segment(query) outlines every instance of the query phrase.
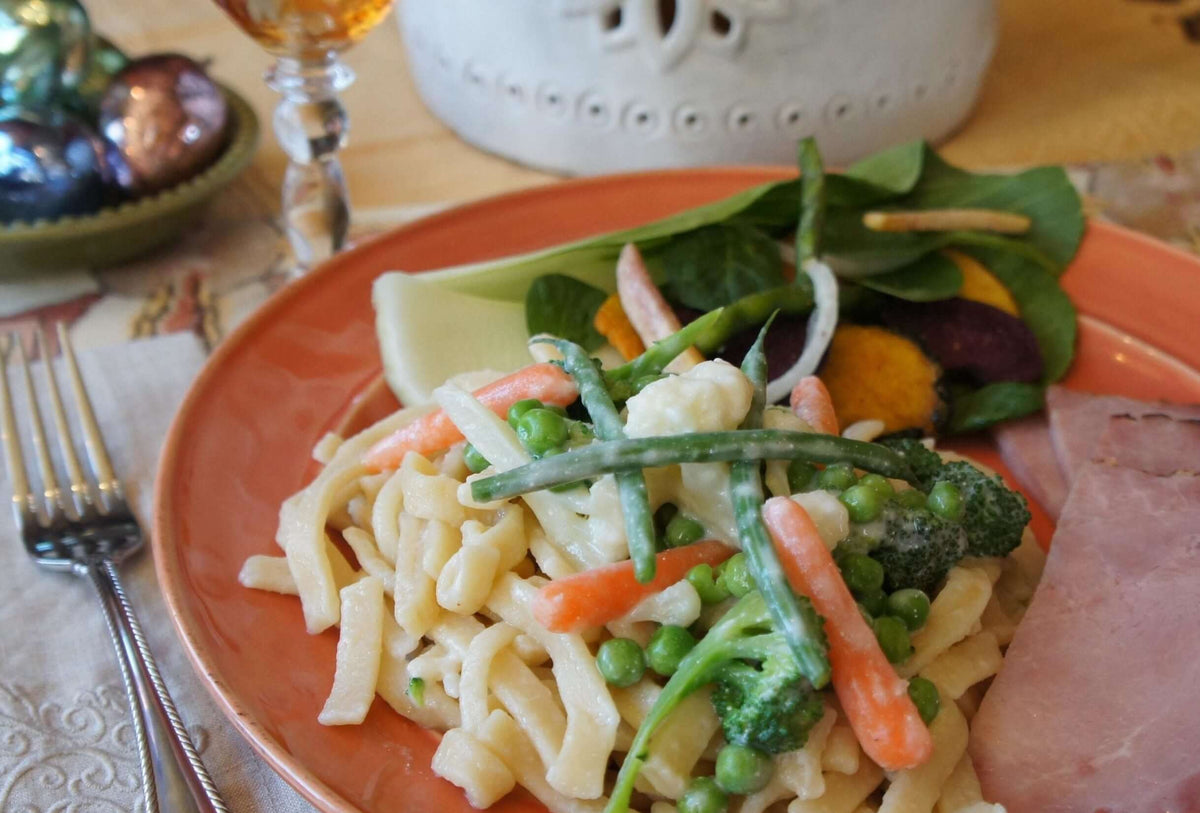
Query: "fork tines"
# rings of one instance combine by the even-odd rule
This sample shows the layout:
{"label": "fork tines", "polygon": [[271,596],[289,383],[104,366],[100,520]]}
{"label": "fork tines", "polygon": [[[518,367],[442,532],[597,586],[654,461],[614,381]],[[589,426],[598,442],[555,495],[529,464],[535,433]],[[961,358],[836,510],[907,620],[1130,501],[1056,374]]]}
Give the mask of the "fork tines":
{"label": "fork tines", "polygon": [[[49,445],[29,359],[23,342],[17,334],[0,337],[0,434],[13,491],[13,506],[18,525],[23,531],[29,523],[39,524],[44,515],[47,526],[61,525],[69,521],[88,522],[104,515],[127,512],[120,483],[115,475],[81,376],[65,325],[58,323],[57,335],[67,377],[74,399],[93,484],[84,473],[77,455],[59,384],[60,372],[56,372],[45,334],[40,326],[35,330],[35,346],[43,362],[43,374],[60,455],[70,486],[69,497],[61,487]],[[8,379],[8,363],[11,355],[16,361],[25,386],[29,416],[29,435],[42,487],[40,495],[34,491],[26,466]]]}

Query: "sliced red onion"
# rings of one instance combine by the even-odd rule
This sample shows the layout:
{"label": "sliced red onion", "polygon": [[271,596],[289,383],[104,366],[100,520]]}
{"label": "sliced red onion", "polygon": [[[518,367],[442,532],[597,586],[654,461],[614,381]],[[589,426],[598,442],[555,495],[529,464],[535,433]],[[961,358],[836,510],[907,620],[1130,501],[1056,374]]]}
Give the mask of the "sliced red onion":
{"label": "sliced red onion", "polygon": [[779,377],[769,382],[767,388],[767,403],[774,403],[786,398],[800,379],[815,372],[831,340],[837,325],[839,309],[838,298],[838,282],[832,270],[825,263],[815,260],[807,260],[802,268],[809,276],[813,286],[814,306],[808,321],[806,340],[802,353],[789,370]]}

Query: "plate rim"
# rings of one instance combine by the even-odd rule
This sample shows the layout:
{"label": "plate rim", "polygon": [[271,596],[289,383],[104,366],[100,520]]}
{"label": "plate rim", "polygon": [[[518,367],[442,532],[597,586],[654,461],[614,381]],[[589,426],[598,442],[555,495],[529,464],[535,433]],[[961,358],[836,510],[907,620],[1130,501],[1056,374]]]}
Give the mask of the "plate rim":
{"label": "plate rim", "polygon": [[[185,431],[193,411],[209,384],[235,356],[253,343],[255,334],[286,314],[288,306],[321,280],[378,248],[379,244],[402,239],[407,232],[435,227],[442,221],[470,216],[474,212],[532,197],[560,194],[563,188],[579,189],[602,185],[652,182],[656,179],[704,175],[743,178],[747,186],[795,176],[795,168],[779,166],[718,166],[657,170],[604,175],[558,181],[465,202],[388,230],[329,260],[276,292],[218,345],[190,385],[171,422],[159,458],[154,481],[151,547],[156,576],[173,628],[196,675],[225,718],[274,771],[308,801],[327,813],[360,813],[360,809],[349,802],[288,751],[240,702],[208,661],[190,626],[193,622],[183,605],[182,592],[185,588],[180,560],[171,553],[178,543],[171,538],[168,501],[172,483],[180,474],[174,463],[189,433]],[[1200,258],[1140,232],[1090,218],[1084,240],[1095,233],[1136,245],[1138,252],[1165,254],[1193,266],[1200,274]]]}

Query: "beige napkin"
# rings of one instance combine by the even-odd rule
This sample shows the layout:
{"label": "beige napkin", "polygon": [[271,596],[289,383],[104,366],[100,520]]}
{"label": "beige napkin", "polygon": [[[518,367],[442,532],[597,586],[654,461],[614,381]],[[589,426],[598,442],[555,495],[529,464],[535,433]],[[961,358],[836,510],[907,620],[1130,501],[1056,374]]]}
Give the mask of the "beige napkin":
{"label": "beige napkin", "polygon": [[[27,557],[6,510],[0,518],[0,811],[100,810],[144,811],[130,718],[115,658],[92,586],[76,577],[39,571]],[[81,366],[111,453],[144,528],[149,528],[153,478],[159,453],[172,416],[205,357],[194,334],[176,334],[79,354]],[[168,618],[148,549],[122,568],[124,582],[167,683],[215,781],[231,810],[282,813],[313,810],[251,750],[217,709],[190,666]],[[6,504],[11,491],[7,473],[0,470],[0,496]],[[8,377],[20,406],[25,393],[13,369]]]}

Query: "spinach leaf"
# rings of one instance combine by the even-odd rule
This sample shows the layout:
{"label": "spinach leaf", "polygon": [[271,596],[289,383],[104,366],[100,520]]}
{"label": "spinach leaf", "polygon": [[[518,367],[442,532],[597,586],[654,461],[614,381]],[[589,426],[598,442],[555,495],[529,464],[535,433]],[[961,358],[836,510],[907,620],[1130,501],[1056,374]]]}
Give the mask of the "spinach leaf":
{"label": "spinach leaf", "polygon": [[1041,167],[1010,175],[989,175],[969,173],[945,162],[926,145],[923,171],[919,180],[910,193],[895,204],[900,208],[924,209],[943,208],[986,208],[1023,213],[1032,219],[1032,229],[1020,239],[1039,249],[1062,270],[1073,257],[1082,238],[1085,226],[1080,197],[1061,167]]}
{"label": "spinach leaf", "polygon": [[797,261],[801,266],[808,260],[819,256],[821,235],[824,223],[825,207],[825,175],[823,163],[814,138],[808,137],[800,142],[798,149],[798,162],[801,174],[800,218],[796,236]]}
{"label": "spinach leaf", "polygon": [[779,247],[773,239],[761,230],[741,223],[733,222],[709,226],[675,237],[662,248],[658,258],[662,264],[667,295],[674,301],[705,312],[726,305],[744,296],[784,284]]}
{"label": "spinach leaf", "polygon": [[822,259],[841,277],[857,279],[898,269],[915,261],[924,255],[949,243],[951,238],[945,233],[927,232],[885,232],[869,230],[862,222],[862,210],[831,207],[826,213],[822,239]]}
{"label": "spinach leaf", "polygon": [[1002,421],[1022,417],[1038,411],[1044,404],[1044,389],[1039,385],[1011,382],[996,382],[975,390],[964,390],[954,395],[948,428],[949,432],[957,434],[977,431]]}
{"label": "spinach leaf", "polygon": [[914,141],[891,148],[863,159],[839,174],[829,174],[827,182],[827,198],[829,206],[854,207],[871,206],[910,192],[920,178],[925,154],[925,144],[921,141]]}
{"label": "spinach leaf", "polygon": [[732,216],[729,220],[760,228],[775,236],[779,236],[796,228],[800,204],[801,184],[799,178],[775,184],[744,209]]}
{"label": "spinach leaf", "polygon": [[620,250],[628,242],[636,243],[644,252],[661,246],[675,236],[705,226],[733,221],[744,214],[749,222],[770,230],[794,228],[798,215],[799,185],[796,179],[759,185],[720,200],[674,214],[647,224],[591,237],[516,256],[458,266],[425,273],[422,280],[475,296],[510,301],[521,301],[535,279],[569,266],[572,276],[609,290],[613,288],[613,269]]}
{"label": "spinach leaf", "polygon": [[591,351],[601,346],[606,339],[592,326],[595,314],[608,296],[605,292],[572,277],[559,274],[549,274],[535,279],[530,286],[526,295],[525,306],[526,324],[530,337],[544,332],[576,343]]}
{"label": "spinach leaf", "polygon": [[1070,366],[1074,353],[1077,328],[1075,307],[1058,283],[1057,279],[1038,264],[1019,254],[996,248],[971,247],[964,250],[979,261],[1007,287],[1018,304],[1021,317],[1034,334],[1043,358],[1045,382],[1053,382],[1062,377]]}
{"label": "spinach leaf", "polygon": [[924,141],[917,140],[886,149],[858,161],[845,171],[845,176],[872,186],[893,196],[908,193],[915,187],[923,172],[927,147]]}
{"label": "spinach leaf", "polygon": [[925,302],[948,299],[958,294],[963,284],[963,274],[954,262],[940,252],[934,252],[925,255],[914,262],[897,270],[877,275],[864,277],[858,280],[863,287],[901,299],[913,302]]}

